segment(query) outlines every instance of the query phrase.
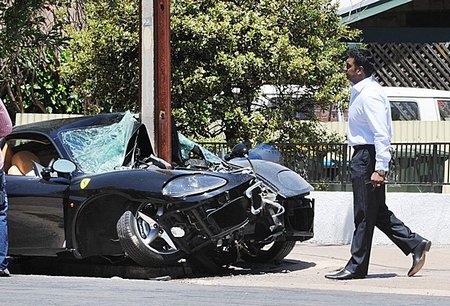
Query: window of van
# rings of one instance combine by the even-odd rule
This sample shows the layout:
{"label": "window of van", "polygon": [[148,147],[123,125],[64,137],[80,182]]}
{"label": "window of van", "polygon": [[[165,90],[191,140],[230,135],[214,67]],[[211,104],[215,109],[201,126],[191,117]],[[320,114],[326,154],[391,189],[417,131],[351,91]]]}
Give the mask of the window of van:
{"label": "window of van", "polygon": [[411,101],[390,101],[391,107],[391,116],[393,121],[419,120],[420,120],[419,110],[417,102]]}
{"label": "window of van", "polygon": [[450,121],[450,100],[437,100],[439,111],[441,119],[442,120],[446,121]]}

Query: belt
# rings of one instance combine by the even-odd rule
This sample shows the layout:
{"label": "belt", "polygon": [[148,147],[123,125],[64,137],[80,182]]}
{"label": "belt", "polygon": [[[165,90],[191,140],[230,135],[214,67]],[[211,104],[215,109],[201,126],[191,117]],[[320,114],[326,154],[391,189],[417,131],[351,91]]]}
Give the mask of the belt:
{"label": "belt", "polygon": [[364,145],[357,145],[353,146],[354,150],[356,151],[364,149],[373,149],[376,147],[372,144],[366,144]]}

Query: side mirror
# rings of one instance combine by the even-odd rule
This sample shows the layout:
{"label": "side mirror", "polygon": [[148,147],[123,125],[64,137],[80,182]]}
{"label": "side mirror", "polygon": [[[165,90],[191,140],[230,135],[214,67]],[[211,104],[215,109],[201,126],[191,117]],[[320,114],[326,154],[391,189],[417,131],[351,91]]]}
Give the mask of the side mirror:
{"label": "side mirror", "polygon": [[232,158],[237,157],[245,157],[248,155],[249,151],[245,144],[244,143],[240,143],[234,146],[230,155]]}
{"label": "side mirror", "polygon": [[59,159],[54,162],[53,161],[52,168],[53,170],[59,173],[68,174],[70,174],[76,170],[76,165],[72,162],[68,160],[64,159]]}

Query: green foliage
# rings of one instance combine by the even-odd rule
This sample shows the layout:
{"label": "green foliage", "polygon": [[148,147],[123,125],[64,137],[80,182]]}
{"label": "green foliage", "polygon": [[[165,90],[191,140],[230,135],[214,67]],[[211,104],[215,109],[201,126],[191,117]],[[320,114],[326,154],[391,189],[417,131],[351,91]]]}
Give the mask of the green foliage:
{"label": "green foliage", "polygon": [[1,84],[0,93],[10,111],[26,112],[63,113],[79,112],[75,98],[71,95],[65,83],[60,79],[59,70],[61,58],[60,50],[64,47],[65,41],[62,30],[65,18],[59,13],[66,8],[61,2],[49,1],[30,0],[26,1],[13,1],[8,4],[4,3],[0,4],[0,80]]}
{"label": "green foliage", "polygon": [[67,32],[71,38],[68,50],[67,62],[63,69],[64,78],[73,82],[73,92],[84,101],[84,110],[88,113],[93,113],[132,110],[138,112],[139,80],[139,34],[138,1],[124,0],[114,1],[84,1],[85,23],[80,31],[77,27],[67,27]]}
{"label": "green foliage", "polygon": [[[224,133],[228,142],[240,140],[253,142],[263,140],[305,140],[311,138],[310,132],[302,129],[313,128],[312,124],[304,124],[295,119],[295,114],[313,101],[319,107],[324,108],[333,103],[341,103],[346,97],[342,89],[347,85],[343,74],[341,57],[346,48],[342,40],[356,35],[342,24],[330,0],[303,0],[271,1],[267,0],[223,1],[199,0],[174,0],[172,4],[172,96],[173,112],[184,132],[198,138],[210,138]],[[275,108],[254,111],[251,104],[259,94],[261,86],[267,84],[279,86],[296,84],[302,91],[297,99],[284,98]],[[233,93],[239,87],[239,94]]]}
{"label": "green foliage", "polygon": [[[314,106],[325,108],[332,103],[342,103],[347,97],[343,88],[347,86],[342,70],[341,56],[347,46],[343,41],[353,38],[355,34],[342,24],[330,0],[288,0],[284,1],[254,0],[217,1],[205,0],[171,0],[172,106],[173,113],[183,133],[197,139],[225,137],[228,142],[244,141],[250,143],[277,141],[323,141],[326,136],[313,122],[303,122],[297,119],[299,113],[309,113]],[[94,1],[70,0],[59,1],[25,0],[0,3],[0,83],[0,97],[6,98],[8,106],[18,111],[63,112],[77,112],[92,113],[129,110],[139,111],[139,1],[133,0]],[[289,93],[269,105],[255,109],[253,103],[260,94],[261,85],[271,84],[281,88],[286,85],[297,85],[298,91],[294,100]]]}

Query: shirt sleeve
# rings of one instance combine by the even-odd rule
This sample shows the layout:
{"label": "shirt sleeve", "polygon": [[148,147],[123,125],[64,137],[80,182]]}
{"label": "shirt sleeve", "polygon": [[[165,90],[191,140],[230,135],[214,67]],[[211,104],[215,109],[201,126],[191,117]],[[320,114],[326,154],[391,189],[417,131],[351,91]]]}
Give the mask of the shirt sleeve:
{"label": "shirt sleeve", "polygon": [[381,170],[388,171],[391,157],[390,150],[390,134],[389,123],[387,119],[387,107],[382,95],[375,92],[375,94],[367,94],[364,100],[364,104],[363,105],[369,127],[373,133],[376,156],[375,170]]}
{"label": "shirt sleeve", "polygon": [[11,133],[12,129],[12,122],[5,106],[2,100],[0,98],[0,138],[4,137]]}

